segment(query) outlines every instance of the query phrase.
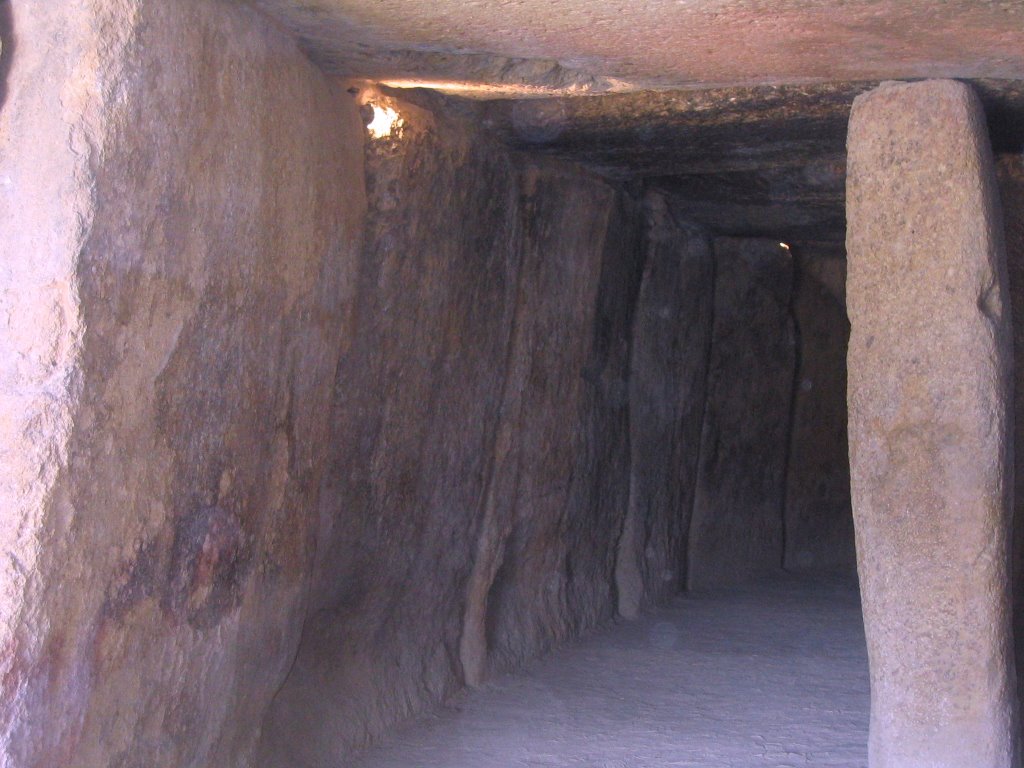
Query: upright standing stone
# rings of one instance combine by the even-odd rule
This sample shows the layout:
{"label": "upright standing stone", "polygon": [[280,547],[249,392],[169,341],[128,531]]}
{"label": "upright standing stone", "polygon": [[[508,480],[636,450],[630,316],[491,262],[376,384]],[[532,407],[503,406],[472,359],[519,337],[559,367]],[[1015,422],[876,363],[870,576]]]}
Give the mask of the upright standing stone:
{"label": "upright standing stone", "polygon": [[680,574],[693,498],[703,415],[712,319],[714,262],[708,236],[701,228],[676,220],[668,200],[652,192],[646,198],[646,259],[633,329],[629,385],[630,471],[628,508],[616,559],[616,591],[620,616],[636,618],[645,606],[661,604],[676,594],[684,581]]}
{"label": "upright standing stone", "polygon": [[[1014,490],[1012,556],[1013,633],[1015,641],[1015,665],[1018,670],[1024,670],[1024,157],[1018,154],[999,157],[997,169],[1005,226],[1011,317],[1017,319],[1012,328],[1014,356],[1016,362],[1014,368],[1014,398],[1013,403],[1014,445],[1019,446],[1014,453]],[[1019,702],[1024,692],[1024,675],[1018,674],[1017,689]]]}
{"label": "upright standing stone", "polygon": [[832,244],[816,243],[795,248],[796,284],[793,305],[798,344],[798,362],[787,468],[785,514],[785,566],[787,570],[848,575],[856,574],[856,562],[849,476],[846,393],[846,355],[850,328],[845,309],[846,249],[833,249]]}
{"label": "upright standing stone", "polygon": [[793,266],[790,252],[774,240],[719,238],[714,241],[715,267],[714,315],[706,391],[707,395],[688,544],[687,583],[692,590],[726,586],[781,571],[784,551],[783,508],[796,349],[791,309]]}
{"label": "upright standing stone", "polygon": [[967,85],[948,81],[885,85],[855,100],[848,137],[848,310],[852,325],[848,362],[851,483],[872,688],[869,758],[870,768],[1004,768],[1018,764],[1008,582],[1009,452],[1007,410],[1011,394],[1011,355],[1004,252],[990,148],[980,104]]}

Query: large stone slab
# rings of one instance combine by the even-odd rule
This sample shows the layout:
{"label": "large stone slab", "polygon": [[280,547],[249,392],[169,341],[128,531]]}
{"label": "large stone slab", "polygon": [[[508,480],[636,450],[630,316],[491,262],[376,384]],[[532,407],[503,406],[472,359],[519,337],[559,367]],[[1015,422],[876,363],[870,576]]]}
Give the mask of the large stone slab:
{"label": "large stone slab", "polygon": [[405,121],[399,133],[367,145],[368,216],[352,320],[357,331],[342,348],[330,420],[335,437],[322,494],[317,555],[301,646],[292,671],[265,720],[259,765],[273,768],[344,763],[352,751],[403,719],[444,701],[467,684],[480,683],[495,665],[512,665],[614,614],[614,552],[628,495],[627,372],[632,308],[640,278],[639,207],[635,200],[604,181],[558,162],[527,163],[427,95],[416,100],[385,97]]}
{"label": "large stone slab", "polygon": [[326,410],[347,317],[346,297],[364,210],[359,116],[349,96],[331,85],[280,29],[246,6],[220,2],[97,1],[13,8],[16,37],[0,131],[5,141],[0,173],[2,379],[3,631],[0,764],[25,767],[237,765],[250,762],[260,716],[286,675],[296,650],[309,582],[320,479],[327,454]]}
{"label": "large stone slab", "polygon": [[1018,671],[1017,679],[1018,703],[1024,698],[1024,676],[1020,673],[1024,668],[1024,157],[1016,154],[1000,156],[997,168],[1005,230],[1011,312],[1014,359],[1014,397],[1013,401],[1014,445],[1014,502],[1012,518],[1012,572],[1013,626],[1015,642],[1015,666]]}
{"label": "large stone slab", "polygon": [[852,327],[848,357],[851,477],[860,577],[871,670],[872,696],[869,761],[872,768],[947,767],[1003,768],[1018,764],[1008,581],[1008,527],[1011,486],[1009,422],[1012,355],[1006,273],[998,199],[983,113],[970,88],[953,81],[884,85],[855,101],[848,137],[848,309]]}
{"label": "large stone slab", "polygon": [[688,541],[687,586],[698,589],[729,585],[780,570],[783,562],[783,505],[796,350],[791,309],[793,266],[790,252],[775,240],[719,238],[714,241],[715,267],[714,317],[697,483]]}
{"label": "large stone slab", "polygon": [[685,544],[693,502],[711,334],[714,265],[710,239],[703,229],[675,218],[670,202],[656,193],[646,196],[645,264],[634,324],[630,377],[630,454],[629,505],[616,561],[616,586],[619,614],[632,619],[646,606],[660,604],[678,592],[685,582]]}
{"label": "large stone slab", "polygon": [[369,8],[363,0],[255,0],[303,37],[305,45],[326,69],[369,77],[427,83],[469,94],[604,91],[706,86],[712,84],[860,81],[892,77],[985,77],[1018,79],[1024,76],[1024,38],[1016,5],[966,0],[936,4],[929,0],[846,0],[838,4],[813,0],[731,0],[711,4],[660,0],[624,4],[616,0],[523,0],[510,4],[466,5],[455,0],[380,0]]}
{"label": "large stone slab", "polygon": [[613,187],[568,166],[528,166],[523,177],[523,258],[520,307],[508,373],[507,401],[502,413],[513,436],[507,459],[495,465],[494,488],[505,489],[489,514],[495,522],[488,544],[495,568],[486,593],[483,625],[489,669],[507,669],[615,615],[615,567],[616,547],[628,501],[629,457],[628,431],[630,332],[642,271],[640,205]]}
{"label": "large stone slab", "polygon": [[354,295],[354,335],[346,342],[338,365],[332,407],[323,413],[334,434],[321,500],[317,555],[301,646],[291,673],[264,722],[260,766],[317,766],[344,762],[352,747],[366,742],[397,721],[446,698],[462,685],[458,651],[466,586],[479,527],[480,505],[493,451],[519,280],[518,190],[514,165],[501,149],[468,133],[462,123],[404,101],[388,101],[405,122],[399,134],[367,143],[366,163],[369,210]]}
{"label": "large stone slab", "polygon": [[786,481],[785,526],[785,567],[789,570],[855,575],[856,565],[849,474],[846,393],[846,356],[850,328],[845,309],[846,260],[844,248],[817,243],[794,247],[796,278],[793,309],[798,345],[798,364]]}

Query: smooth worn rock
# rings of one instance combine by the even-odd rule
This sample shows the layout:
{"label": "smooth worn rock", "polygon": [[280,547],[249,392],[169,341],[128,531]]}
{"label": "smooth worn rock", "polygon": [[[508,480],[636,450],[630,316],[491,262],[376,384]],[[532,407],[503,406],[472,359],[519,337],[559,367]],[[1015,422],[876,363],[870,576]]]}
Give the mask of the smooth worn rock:
{"label": "smooth worn rock", "polygon": [[850,329],[845,310],[846,259],[843,247],[835,248],[826,243],[794,247],[796,275],[793,309],[798,346],[798,361],[787,467],[785,513],[785,567],[789,570],[855,574],[856,562],[849,476],[846,395],[846,356]]}
{"label": "smooth worn rock", "polygon": [[705,409],[693,510],[687,547],[688,588],[699,589],[730,585],[780,570],[783,562],[783,507],[796,351],[791,307],[793,270],[791,254],[777,240],[718,238],[714,242],[715,270],[714,312]]}
{"label": "smooth worn rock", "polygon": [[349,274],[362,217],[361,130],[352,100],[332,87],[281,31],[251,9],[220,3],[96,2],[50,8],[19,6],[14,12],[18,41],[3,118],[2,198],[4,327],[3,354],[3,483],[5,524],[3,602],[2,765],[28,768],[241,765],[250,760],[260,716],[287,672],[297,646],[311,563],[315,513],[328,436],[324,418],[344,328]]}
{"label": "smooth worn rock", "polygon": [[[0,11],[3,50],[0,59],[0,135],[4,146],[0,159],[0,386],[0,590],[0,734],[0,766],[13,764],[11,738],[32,706],[28,683],[34,656],[40,655],[46,643],[45,626],[33,626],[23,618],[38,591],[41,572],[45,567],[47,539],[41,535],[53,508],[52,496],[68,469],[70,434],[80,401],[82,306],[76,287],[77,259],[96,213],[88,155],[78,151],[89,142],[102,146],[108,139],[114,116],[106,103],[92,104],[89,92],[74,85],[72,77],[84,74],[99,81],[108,80],[111,63],[98,57],[99,42],[86,7],[35,7],[7,4]],[[16,20],[21,41],[15,48],[11,29]],[[37,685],[34,697],[41,699],[46,689]],[[85,112],[86,106],[96,109],[92,120]]]}
{"label": "smooth worn rock", "polygon": [[633,344],[630,371],[630,461],[629,504],[617,553],[616,582],[619,615],[633,619],[646,606],[662,604],[681,589],[685,581],[685,544],[693,501],[711,334],[714,265],[709,236],[700,228],[675,218],[670,202],[660,195],[646,196],[645,265],[633,329]]}
{"label": "smooth worn rock", "polygon": [[1001,217],[984,117],[977,98],[965,84],[945,81],[885,85],[855,101],[848,137],[848,261],[850,462],[858,560],[871,671],[872,699],[869,752],[870,768],[947,767],[1007,768],[1018,764],[1016,701],[1013,680],[1008,571],[1008,531],[1011,495],[1009,422],[1012,345]]}

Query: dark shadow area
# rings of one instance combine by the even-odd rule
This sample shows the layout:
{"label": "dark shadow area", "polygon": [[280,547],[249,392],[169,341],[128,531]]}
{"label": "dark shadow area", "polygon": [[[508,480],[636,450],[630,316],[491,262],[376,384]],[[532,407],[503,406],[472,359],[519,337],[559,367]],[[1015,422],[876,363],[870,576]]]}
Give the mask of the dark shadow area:
{"label": "dark shadow area", "polygon": [[2,42],[2,50],[0,50],[0,109],[2,109],[6,101],[8,88],[7,82],[16,46],[16,41],[13,28],[13,13],[11,0],[0,0],[0,42]]}
{"label": "dark shadow area", "polygon": [[1005,80],[981,80],[967,80],[977,92],[984,106],[993,149],[996,154],[1018,153],[1024,150],[1024,82]]}
{"label": "dark shadow area", "polygon": [[1009,290],[1015,364],[1014,399],[1014,501],[1012,527],[1012,569],[1013,625],[1018,683],[1018,696],[1024,702],[1024,467],[1021,462],[1024,458],[1024,159],[1018,154],[1004,154],[997,161],[1002,209],[1005,227]]}

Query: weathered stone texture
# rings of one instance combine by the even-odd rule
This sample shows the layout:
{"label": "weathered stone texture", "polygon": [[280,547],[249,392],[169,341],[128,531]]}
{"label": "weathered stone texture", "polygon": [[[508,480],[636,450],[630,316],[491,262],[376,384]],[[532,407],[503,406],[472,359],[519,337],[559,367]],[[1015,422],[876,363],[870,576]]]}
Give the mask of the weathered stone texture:
{"label": "weathered stone texture", "polygon": [[529,167],[524,177],[525,208],[521,302],[507,389],[514,395],[504,414],[515,423],[514,460],[504,466],[511,476],[500,480],[514,490],[499,515],[504,516],[504,540],[494,542],[502,554],[487,597],[486,638],[492,663],[506,669],[615,615],[614,578],[616,546],[628,497],[628,377],[630,329],[642,268],[638,206],[609,187],[576,172],[543,172]]}
{"label": "weathered stone texture", "polygon": [[358,236],[362,217],[361,127],[348,95],[338,94],[279,30],[250,9],[223,2],[95,1],[15,8],[18,41],[4,114],[3,200],[3,344],[4,479],[5,539],[4,609],[3,764],[27,767],[245,765],[256,735],[254,725],[286,673],[297,645],[312,553],[316,505],[328,434],[325,419],[345,318],[352,243]]}
{"label": "weathered stone texture", "polygon": [[645,607],[662,603],[681,589],[685,581],[685,549],[694,492],[711,335],[714,265],[709,237],[702,229],[675,218],[671,205],[662,195],[650,194],[646,197],[645,264],[634,324],[630,379],[630,470],[628,511],[618,549],[616,580],[619,614],[632,619]]}
{"label": "weathered stone texture", "polygon": [[1012,571],[1013,629],[1015,641],[1015,666],[1018,671],[1017,679],[1018,701],[1024,700],[1024,629],[1024,157],[1017,154],[1000,156],[997,166],[997,175],[1000,191],[1006,238],[1005,242],[1008,270],[1009,291],[1012,325],[1014,368],[1014,504],[1012,516]]}
{"label": "weathered stone texture", "polygon": [[[124,29],[108,41],[109,60],[99,57],[100,43],[86,5],[32,7],[6,4],[0,11],[3,51],[0,67],[4,100],[0,112],[0,230],[0,441],[0,668],[0,765],[12,765],[11,731],[34,705],[28,688],[31,660],[40,654],[46,641],[43,628],[27,623],[26,602],[38,594],[40,571],[45,565],[46,538],[40,535],[48,519],[55,487],[68,469],[69,432],[79,403],[80,346],[83,322],[76,282],[76,262],[95,214],[87,148],[105,146],[114,116],[100,95],[91,95],[82,82],[108,83],[117,76],[109,59],[117,60]],[[16,47],[10,29],[16,23],[21,41]]]}
{"label": "weathered stone texture", "polygon": [[359,271],[354,336],[341,355],[332,417],[335,445],[322,495],[320,535],[310,605],[296,665],[265,721],[261,766],[316,766],[336,761],[395,722],[446,698],[467,682],[479,683],[496,663],[513,663],[614,614],[611,575],[627,485],[626,386],[631,309],[639,279],[639,217],[635,201],[600,180],[559,164],[527,164],[426,100],[423,106],[393,101],[405,122],[400,138],[372,143],[367,153],[370,211]]}
{"label": "weathered stone texture", "polygon": [[364,742],[397,720],[447,696],[461,684],[457,650],[461,627],[464,587],[469,572],[483,484],[494,442],[508,337],[516,301],[519,256],[516,246],[517,198],[510,160],[485,143],[476,143],[456,124],[443,123],[428,111],[398,104],[405,123],[401,139],[371,142],[367,154],[369,212],[365,243],[359,262],[353,336],[341,357],[330,416],[334,438],[320,509],[320,530],[309,612],[296,665],[266,720],[261,766],[316,766],[341,760],[353,744]]}
{"label": "weathered stone texture", "polygon": [[700,589],[726,585],[781,570],[783,560],[783,512],[787,455],[795,364],[795,340],[791,308],[793,269],[791,254],[775,240],[718,238],[714,242],[715,268],[714,314],[705,410],[687,557],[688,587]]}
{"label": "weathered stone texture", "polygon": [[1011,394],[1011,341],[999,204],[983,113],[970,88],[957,82],[933,81],[883,86],[855,101],[848,138],[848,308],[851,324],[849,359],[850,460],[858,559],[871,670],[872,704],[869,757],[872,768],[915,766],[1001,768],[1018,764],[1008,584],[1009,442],[1007,411]]}
{"label": "weathered stone texture", "polygon": [[796,280],[793,309],[798,345],[798,362],[787,468],[785,514],[785,568],[795,571],[819,571],[855,575],[856,563],[849,475],[846,398],[846,355],[849,333],[845,307],[846,260],[843,251],[819,244],[795,247]]}

